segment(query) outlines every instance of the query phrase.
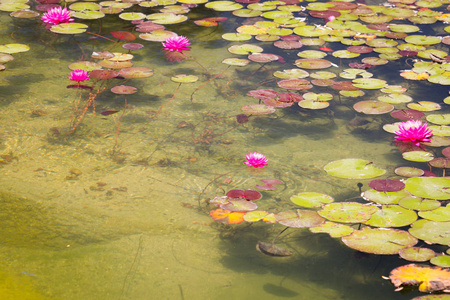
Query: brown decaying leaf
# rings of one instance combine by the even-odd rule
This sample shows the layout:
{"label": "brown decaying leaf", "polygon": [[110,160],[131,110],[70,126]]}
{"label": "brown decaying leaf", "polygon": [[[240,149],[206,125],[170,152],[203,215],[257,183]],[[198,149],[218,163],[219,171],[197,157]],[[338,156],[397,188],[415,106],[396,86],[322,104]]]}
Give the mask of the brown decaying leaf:
{"label": "brown decaying leaf", "polygon": [[424,292],[433,292],[450,290],[450,268],[433,267],[426,265],[409,264],[409,265],[400,266],[392,270],[389,277],[394,286],[397,287],[411,285],[419,285],[419,291]]}

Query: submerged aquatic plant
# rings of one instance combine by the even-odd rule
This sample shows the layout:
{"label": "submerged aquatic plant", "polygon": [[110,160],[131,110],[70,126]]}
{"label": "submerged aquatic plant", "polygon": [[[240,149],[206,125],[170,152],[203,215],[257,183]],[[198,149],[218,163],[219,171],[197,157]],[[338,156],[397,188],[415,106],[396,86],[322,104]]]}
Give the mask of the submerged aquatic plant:
{"label": "submerged aquatic plant", "polygon": [[257,168],[266,166],[268,162],[268,160],[263,154],[255,152],[252,152],[248,154],[247,153],[246,158],[247,160],[242,161],[248,166]]}
{"label": "submerged aquatic plant", "polygon": [[55,7],[48,10],[43,15],[41,19],[43,22],[55,25],[62,23],[67,23],[75,20],[71,18],[71,11],[61,7]]}
{"label": "submerged aquatic plant", "polygon": [[414,145],[419,147],[421,142],[430,142],[430,138],[432,135],[432,130],[427,127],[427,122],[424,123],[420,120],[409,120],[405,122],[402,122],[399,126],[399,130],[393,132],[397,135],[395,138],[397,141],[401,141],[405,143],[409,143],[410,142]]}
{"label": "submerged aquatic plant", "polygon": [[76,69],[71,72],[70,76],[67,77],[70,79],[70,80],[79,82],[89,80],[90,78],[85,70],[80,69]]}

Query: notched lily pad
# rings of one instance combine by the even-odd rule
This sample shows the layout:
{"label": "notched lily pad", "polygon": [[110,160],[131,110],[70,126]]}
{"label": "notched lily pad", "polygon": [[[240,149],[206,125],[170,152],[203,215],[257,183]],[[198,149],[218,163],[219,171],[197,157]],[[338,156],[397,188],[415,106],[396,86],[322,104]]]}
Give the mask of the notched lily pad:
{"label": "notched lily pad", "polygon": [[359,223],[364,222],[369,220],[374,213],[378,211],[377,207],[370,205],[365,205],[360,203],[352,202],[342,202],[338,203],[331,203],[323,206],[321,210],[317,213],[328,220],[335,222],[346,223]]}
{"label": "notched lily pad", "polygon": [[378,168],[374,166],[373,162],[361,159],[343,159],[328,163],[323,169],[330,175],[341,178],[356,179],[365,179],[377,177],[383,175],[386,171]]}
{"label": "notched lily pad", "polygon": [[333,202],[334,200],[331,196],[324,194],[313,192],[303,192],[296,195],[290,197],[290,200],[295,204],[299,206],[310,208],[320,207],[323,204],[327,204]]}
{"label": "notched lily pad", "polygon": [[278,223],[290,227],[299,228],[310,227],[314,227],[319,225],[326,221],[317,212],[308,210],[301,210],[297,209],[296,211],[287,211],[281,212],[275,215],[275,217]]}

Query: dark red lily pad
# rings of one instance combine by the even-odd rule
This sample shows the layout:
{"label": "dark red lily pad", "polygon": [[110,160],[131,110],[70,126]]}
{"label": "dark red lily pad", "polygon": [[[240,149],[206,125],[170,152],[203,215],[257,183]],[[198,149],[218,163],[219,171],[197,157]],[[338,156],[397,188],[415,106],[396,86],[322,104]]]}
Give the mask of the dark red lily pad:
{"label": "dark red lily pad", "polygon": [[398,54],[403,56],[406,57],[412,57],[417,55],[419,53],[416,51],[401,50],[397,52],[399,53]]}
{"label": "dark red lily pad", "polygon": [[323,86],[321,87],[331,86],[336,83],[334,80],[330,79],[315,79],[311,81],[312,84],[316,86]]}
{"label": "dark red lily pad", "polygon": [[232,189],[234,190],[230,190],[227,194],[227,197],[232,198],[243,198],[248,201],[254,201],[259,199],[263,196],[257,191],[248,189],[244,191],[245,190],[237,189]]}
{"label": "dark red lily pad", "polygon": [[337,11],[332,10],[318,11],[313,10],[309,11],[309,13],[312,17],[324,19],[328,19],[331,17],[335,17],[335,18],[341,15],[341,13]]}
{"label": "dark red lily pad", "polygon": [[136,37],[133,33],[126,31],[112,31],[111,34],[112,35],[116,38],[120,40],[127,41],[132,41],[136,39]]}
{"label": "dark red lily pad", "polygon": [[137,89],[134,87],[122,85],[120,85],[112,88],[111,91],[112,92],[116,94],[122,94],[126,95],[129,94],[133,94],[137,92]]}
{"label": "dark red lily pad", "polygon": [[286,41],[300,41],[301,39],[301,37],[297,35],[287,35],[283,36],[280,36],[281,40]]}
{"label": "dark red lily pad", "polygon": [[398,110],[391,112],[390,116],[391,115],[394,118],[404,121],[411,120],[417,120],[422,119],[425,115],[424,113],[416,110],[406,109],[402,109],[404,110]]}
{"label": "dark red lily pad", "polygon": [[280,93],[278,94],[278,98],[277,100],[281,102],[298,102],[303,100],[303,96],[295,93],[290,92],[288,93]]}
{"label": "dark red lily pad", "polygon": [[351,68],[362,69],[367,70],[367,69],[375,67],[375,66],[372,65],[367,63],[360,63],[352,62],[354,63],[349,63],[349,65]]}
{"label": "dark red lily pad", "polygon": [[368,185],[372,188],[378,191],[383,192],[392,192],[399,191],[403,189],[404,189],[405,185],[402,181],[398,180],[388,179],[377,179],[370,181]]}
{"label": "dark red lily pad", "polygon": [[119,74],[119,72],[114,70],[94,70],[89,73],[90,78],[101,79],[105,80],[107,79],[111,79],[117,77]]}

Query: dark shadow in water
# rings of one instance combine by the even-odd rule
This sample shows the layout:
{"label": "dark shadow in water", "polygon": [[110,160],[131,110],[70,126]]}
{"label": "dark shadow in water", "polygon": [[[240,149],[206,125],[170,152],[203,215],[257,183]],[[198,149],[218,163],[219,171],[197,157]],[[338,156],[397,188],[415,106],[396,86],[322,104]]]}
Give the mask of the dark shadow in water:
{"label": "dark shadow in water", "polygon": [[295,297],[299,295],[298,293],[294,291],[284,287],[280,285],[275,285],[270,283],[266,283],[263,287],[264,291],[265,291],[270,294],[272,294],[279,297],[284,297],[288,298]]}

